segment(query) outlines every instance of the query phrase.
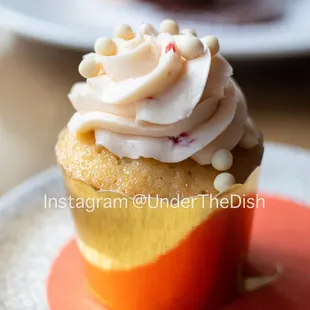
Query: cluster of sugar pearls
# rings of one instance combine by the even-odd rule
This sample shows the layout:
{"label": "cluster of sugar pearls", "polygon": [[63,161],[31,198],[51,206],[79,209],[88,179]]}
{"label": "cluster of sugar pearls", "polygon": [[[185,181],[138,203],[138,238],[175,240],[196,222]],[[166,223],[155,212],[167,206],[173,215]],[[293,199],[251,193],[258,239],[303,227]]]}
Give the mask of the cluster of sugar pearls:
{"label": "cluster of sugar pearls", "polygon": [[[226,171],[230,169],[233,163],[233,156],[231,152],[227,149],[221,148],[216,151],[213,155],[211,159],[211,163],[214,168],[219,171]],[[226,173],[221,173],[215,178],[214,183],[214,188],[220,192],[235,184],[235,179],[233,175],[229,173],[225,172]],[[245,131],[243,136],[239,143],[239,146],[246,149],[250,149],[259,143],[258,138],[254,130],[252,130],[247,126],[245,126]]]}
{"label": "cluster of sugar pearls", "polygon": [[194,29],[186,28],[179,32],[179,26],[175,21],[171,20],[164,20],[160,25],[160,32],[165,32],[175,36],[174,38],[181,54],[184,58],[189,60],[194,59],[198,57],[204,53],[204,48],[206,45],[209,49],[212,56],[215,56],[219,51],[219,43],[217,38],[213,36],[207,36],[200,39],[196,37],[197,35]]}
{"label": "cluster of sugar pearls", "polygon": [[[96,76],[104,72],[104,69],[100,63],[95,60],[97,59],[91,58],[86,58],[82,60],[79,66],[79,73],[85,78],[91,78]],[[117,54],[117,47],[114,41],[107,37],[101,37],[96,40],[94,47],[94,50],[96,54],[103,56],[113,56]],[[130,26],[126,24],[121,25],[117,26],[114,32],[115,37],[126,40],[130,40],[134,38],[135,34]]]}
{"label": "cluster of sugar pearls", "polygon": [[[219,51],[219,43],[217,38],[213,36],[207,36],[200,39],[196,37],[196,32],[192,29],[189,28],[183,29],[180,33],[179,26],[174,20],[164,20],[159,27],[159,31],[173,35],[179,52],[185,59],[189,60],[194,59],[202,55],[206,46],[208,47],[212,56],[216,55]],[[104,69],[100,63],[94,58],[84,58],[79,66],[79,73],[85,78],[92,78],[104,72]],[[100,37],[95,43],[94,49],[96,54],[103,56],[114,56],[117,52],[117,47],[115,43],[112,39],[105,37]],[[114,32],[115,37],[127,40],[131,40],[135,38],[135,34],[131,27],[125,23],[121,25],[117,26]],[[144,23],[138,28],[140,33],[156,36],[158,31],[150,24]]]}
{"label": "cluster of sugar pearls", "polygon": [[[232,154],[229,150],[224,148],[219,148],[213,155],[211,159],[211,163],[213,167],[214,168],[219,171],[225,171],[230,169],[233,163],[233,156]],[[214,188],[220,192],[226,189],[232,185],[235,184],[235,179],[233,175],[229,173],[225,172],[221,173],[215,178],[214,183]]]}

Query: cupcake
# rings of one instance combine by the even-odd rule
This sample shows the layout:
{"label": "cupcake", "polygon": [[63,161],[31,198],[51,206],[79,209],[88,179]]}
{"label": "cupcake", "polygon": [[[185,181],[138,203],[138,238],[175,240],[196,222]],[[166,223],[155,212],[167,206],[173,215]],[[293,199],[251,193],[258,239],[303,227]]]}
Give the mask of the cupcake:
{"label": "cupcake", "polygon": [[[232,77],[232,68],[219,52],[219,42],[214,36],[196,37],[194,30],[188,29],[180,33],[178,24],[171,20],[164,20],[157,31],[151,24],[143,24],[135,33],[128,24],[116,27],[114,39],[103,37],[96,40],[94,52],[84,56],[78,70],[87,81],[73,85],[68,97],[77,111],[60,134],[56,147],[57,160],[62,169],[68,193],[72,199],[71,210],[77,233],[77,240],[85,267],[85,276],[94,295],[104,304],[113,310],[182,310],[216,309],[235,297],[242,285],[242,265],[247,252],[253,216],[253,208],[246,208],[236,197],[247,197],[254,188],[249,185],[261,162],[263,151],[262,139],[248,114],[244,95]],[[226,206],[219,203],[225,200]]]}

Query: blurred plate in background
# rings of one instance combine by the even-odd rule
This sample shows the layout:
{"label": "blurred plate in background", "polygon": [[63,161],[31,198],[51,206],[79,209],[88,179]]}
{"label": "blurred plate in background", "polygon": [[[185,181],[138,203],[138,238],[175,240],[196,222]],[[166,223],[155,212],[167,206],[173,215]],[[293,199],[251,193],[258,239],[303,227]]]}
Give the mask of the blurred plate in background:
{"label": "blurred plate in background", "polygon": [[208,13],[200,11],[196,13],[166,12],[155,5],[126,0],[47,0],[43,1],[31,0],[0,0],[0,25],[5,27],[21,35],[50,43],[84,51],[92,50],[95,39],[100,36],[108,36],[112,34],[113,26],[120,23],[128,23],[135,26],[142,22],[148,22],[158,25],[164,18],[173,18],[180,22],[181,27],[191,27],[196,29],[201,36],[213,34],[220,38],[222,53],[228,57],[237,59],[254,58],[264,58],[310,54],[310,21],[309,17],[310,7],[310,0],[294,0],[285,7],[283,18],[265,23],[241,24],[212,24],[208,23]]}

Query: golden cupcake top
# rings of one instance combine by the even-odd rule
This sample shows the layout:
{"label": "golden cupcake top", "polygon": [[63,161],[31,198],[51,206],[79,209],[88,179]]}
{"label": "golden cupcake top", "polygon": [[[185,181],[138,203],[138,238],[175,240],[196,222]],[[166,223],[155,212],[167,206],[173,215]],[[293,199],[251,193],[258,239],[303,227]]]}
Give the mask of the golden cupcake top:
{"label": "golden cupcake top", "polygon": [[95,42],[94,53],[86,54],[79,67],[79,72],[86,78],[86,82],[74,84],[69,97],[76,111],[68,124],[69,131],[80,133],[94,131],[96,144],[103,146],[120,158],[127,157],[132,159],[145,158],[152,158],[165,163],[177,163],[190,157],[201,165],[211,165],[220,172],[214,181],[214,187],[220,192],[236,182],[234,176],[226,171],[231,168],[233,162],[232,149],[239,145],[245,148],[250,148],[259,143],[259,136],[248,115],[244,96],[232,77],[233,70],[229,64],[219,53],[220,49],[218,39],[212,36],[198,37],[193,29],[179,30],[178,24],[171,20],[164,20],[156,30],[151,24],[142,24],[136,32],[128,25],[121,25],[116,28],[113,38],[102,37]]}

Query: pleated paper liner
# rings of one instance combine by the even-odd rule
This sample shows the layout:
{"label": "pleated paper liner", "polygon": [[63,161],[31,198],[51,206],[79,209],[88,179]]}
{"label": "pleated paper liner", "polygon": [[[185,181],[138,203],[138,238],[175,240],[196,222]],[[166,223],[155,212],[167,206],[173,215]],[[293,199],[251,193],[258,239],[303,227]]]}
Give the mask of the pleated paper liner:
{"label": "pleated paper liner", "polygon": [[[306,237],[310,235],[310,209],[287,200],[266,196],[265,208],[259,208],[255,210],[255,216],[252,240],[250,250],[250,263],[251,269],[247,270],[245,276],[262,275],[272,275],[276,264],[281,264],[283,268],[283,273],[277,281],[265,287],[249,293],[244,293],[221,309],[230,310],[256,310],[267,309],[296,310],[308,310],[310,303],[310,238]],[[106,310],[107,308],[95,298],[86,282],[83,261],[74,239],[73,240],[65,246],[52,266],[47,288],[48,299],[51,310]],[[183,309],[188,310],[195,309],[189,306]],[[132,293],[128,290],[128,296]]]}
{"label": "pleated paper liner", "polygon": [[[70,207],[77,234],[79,248],[82,254],[85,268],[85,277],[96,296],[112,309],[121,310],[147,309],[152,310],[181,310],[185,308],[198,309],[207,304],[210,308],[217,308],[235,297],[243,282],[240,278],[240,270],[244,264],[244,258],[248,252],[250,234],[253,220],[254,210],[247,207],[247,201],[236,201],[237,196],[243,199],[256,190],[258,170],[257,168],[244,184],[237,184],[220,193],[216,196],[202,195],[180,199],[172,201],[162,198],[148,197],[141,195],[137,197],[129,197],[113,191],[98,191],[82,181],[72,179],[64,173],[64,178],[70,201]],[[230,208],[236,204],[244,206],[239,208]]]}

